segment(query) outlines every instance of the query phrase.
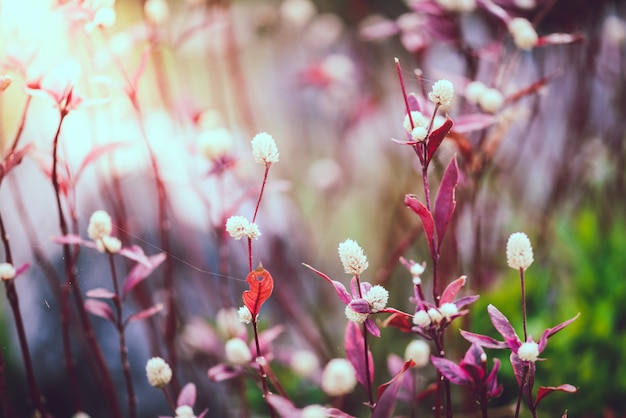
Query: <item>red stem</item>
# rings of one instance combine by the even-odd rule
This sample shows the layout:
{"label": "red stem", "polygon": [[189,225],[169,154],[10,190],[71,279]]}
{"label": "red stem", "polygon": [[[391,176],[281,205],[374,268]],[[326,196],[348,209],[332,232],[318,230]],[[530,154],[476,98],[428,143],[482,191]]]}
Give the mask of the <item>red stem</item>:
{"label": "red stem", "polygon": [[525,343],[528,339],[527,332],[527,321],[525,291],[524,269],[520,267],[519,272],[520,272],[521,290],[521,297],[522,309],[523,323],[524,341]]}
{"label": "red stem", "polygon": [[[366,388],[368,396],[369,404],[370,408],[373,408],[374,402],[372,392],[372,384],[369,369],[368,341],[367,338],[368,332],[365,323],[363,325],[364,355],[364,359],[366,378],[367,388]],[[359,298],[363,298],[360,283],[360,279],[359,274],[355,275],[359,297]]]}
{"label": "red stem", "polygon": [[[264,399],[267,399],[267,395],[269,394],[269,391],[266,380],[267,376],[263,365],[259,363],[259,372],[262,384],[263,394]],[[260,344],[258,334],[258,330],[257,323],[255,318],[253,318],[252,321],[254,337],[255,341],[256,353],[257,360],[261,355]],[[271,418],[276,418],[276,414],[272,406],[268,404],[270,410],[270,414]]]}

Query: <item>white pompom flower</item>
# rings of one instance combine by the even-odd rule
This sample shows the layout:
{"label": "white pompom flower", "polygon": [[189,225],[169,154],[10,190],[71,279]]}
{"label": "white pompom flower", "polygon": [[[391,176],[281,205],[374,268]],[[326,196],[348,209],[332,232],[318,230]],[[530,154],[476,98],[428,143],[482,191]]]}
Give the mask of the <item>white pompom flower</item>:
{"label": "white pompom flower", "polygon": [[442,79],[435,82],[431,90],[428,95],[429,100],[436,104],[444,106],[448,105],[451,103],[454,96],[454,87],[452,83],[448,80]]}
{"label": "white pompom flower", "polygon": [[352,392],[356,386],[357,382],[355,369],[347,359],[335,358],[330,361],[325,368],[322,374],[321,387],[325,393],[331,396],[341,396]]}
{"label": "white pompom flower", "polygon": [[417,339],[410,342],[405,349],[404,358],[407,362],[410,358],[415,362],[417,367],[424,367],[430,363],[430,352],[431,352],[429,344],[424,341],[425,340]]}
{"label": "white pompom flower", "polygon": [[338,245],[338,253],[341,261],[344,268],[344,272],[348,274],[359,275],[368,268],[368,264],[367,259],[361,247],[354,240],[348,239]]}
{"label": "white pompom flower", "polygon": [[507,262],[508,266],[516,270],[526,270],[534,261],[531,242],[526,234],[521,232],[517,232],[510,235],[507,243],[506,252]]}
{"label": "white pompom flower", "polygon": [[250,239],[257,239],[261,235],[262,235],[256,223],[249,222],[247,218],[239,215],[235,215],[227,219],[226,225],[226,230],[232,238],[238,240],[244,237],[248,237]]}
{"label": "white pompom flower", "polygon": [[383,286],[379,285],[375,285],[370,289],[365,297],[370,306],[372,313],[378,312],[384,309],[387,305],[389,297],[389,293]]}
{"label": "white pompom flower", "polygon": [[4,262],[6,263],[0,263],[0,279],[6,281],[14,279],[16,275],[16,270],[15,268],[12,264]]}
{"label": "white pompom flower", "polygon": [[446,320],[450,321],[451,320],[453,316],[457,315],[459,311],[455,303],[444,303],[439,307],[439,311],[443,316]]}
{"label": "white pompom flower", "polygon": [[[403,123],[403,126],[406,131],[410,133],[417,127],[421,127],[425,129],[428,127],[429,121],[421,112],[417,111],[412,111],[409,118],[408,114],[405,115]],[[411,126],[411,121],[413,122],[413,126]]]}
{"label": "white pompom flower", "polygon": [[519,49],[526,50],[532,49],[538,43],[538,36],[534,28],[528,19],[518,17],[511,20],[508,24],[508,29],[513,38],[514,43]]}
{"label": "white pompom flower", "polygon": [[252,354],[246,342],[239,338],[232,338],[226,342],[225,347],[225,353],[227,362],[231,364],[238,365],[244,365],[249,363],[252,358]]}
{"label": "white pompom flower", "polygon": [[492,88],[488,88],[484,91],[483,91],[478,100],[479,107],[485,111],[489,113],[495,113],[501,109],[504,103],[504,98],[502,94],[499,90]]}
{"label": "white pompom flower", "polygon": [[427,312],[427,313],[430,318],[432,323],[436,324],[440,324],[441,322],[444,318],[443,314],[437,309],[435,308],[430,308]]}
{"label": "white pompom flower", "polygon": [[175,413],[175,418],[196,418],[196,417],[191,406],[187,405],[181,405],[176,408]]}
{"label": "white pompom flower", "polygon": [[246,324],[250,324],[252,320],[252,315],[250,311],[246,306],[241,306],[237,312],[237,314],[239,321]]}
{"label": "white pompom flower", "polygon": [[369,315],[365,313],[360,313],[353,310],[350,306],[351,305],[347,305],[345,308],[345,314],[348,320],[357,324],[361,324],[365,322],[368,318]]}
{"label": "white pompom flower", "polygon": [[269,166],[279,161],[279,153],[274,138],[269,134],[265,132],[261,132],[254,137],[251,142],[253,155],[255,162],[261,165]]}
{"label": "white pompom flower", "polygon": [[431,318],[428,313],[424,310],[418,310],[414,315],[412,320],[413,324],[422,328],[428,327],[431,323],[432,322]]}
{"label": "white pompom flower", "polygon": [[172,371],[168,363],[160,357],[154,357],[149,359],[146,365],[146,373],[149,384],[154,387],[161,389],[167,385],[171,381],[172,375]]}
{"label": "white pompom flower", "polygon": [[526,342],[522,344],[518,349],[517,355],[522,361],[535,362],[539,355],[539,348],[537,342]]}
{"label": "white pompom flower", "polygon": [[466,86],[465,95],[468,101],[473,104],[478,104],[482,95],[488,88],[483,82],[479,81],[472,81]]}
{"label": "white pompom flower", "polygon": [[102,210],[97,210],[91,215],[87,231],[89,236],[92,240],[97,241],[101,239],[106,236],[110,235],[112,231],[112,221],[110,215],[106,211]]}

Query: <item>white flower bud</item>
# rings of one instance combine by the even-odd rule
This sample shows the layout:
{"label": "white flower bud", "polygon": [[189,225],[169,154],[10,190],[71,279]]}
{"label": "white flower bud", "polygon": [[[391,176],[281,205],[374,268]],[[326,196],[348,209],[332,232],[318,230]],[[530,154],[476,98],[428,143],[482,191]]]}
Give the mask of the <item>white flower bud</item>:
{"label": "white flower bud", "polygon": [[508,266],[516,270],[526,270],[534,261],[532,248],[530,240],[524,232],[512,233],[508,240],[506,250],[507,262]]}
{"label": "white flower bud", "polygon": [[450,104],[454,96],[454,87],[452,83],[448,80],[442,79],[434,83],[431,90],[428,94],[429,100],[436,104],[445,106]]}
{"label": "white flower bud", "polygon": [[511,20],[508,25],[508,29],[513,38],[515,45],[520,49],[529,50],[537,44],[538,40],[538,36],[533,26],[527,19],[518,17]]}
{"label": "white flower bud", "polygon": [[525,342],[519,347],[517,355],[523,361],[535,362],[538,358],[539,352],[538,344],[535,342]]}
{"label": "white flower bud", "polygon": [[418,310],[414,315],[412,320],[413,324],[418,326],[422,328],[428,327],[431,323],[431,318],[425,310]]}
{"label": "white flower bud", "polygon": [[175,418],[196,418],[196,417],[191,406],[185,405],[181,405],[176,408],[175,413]]}
{"label": "white flower bud", "polygon": [[345,314],[348,320],[355,323],[360,324],[364,323],[367,319],[368,318],[368,314],[364,313],[355,312],[348,304],[345,309]]}
{"label": "white flower bud", "polygon": [[411,133],[411,138],[412,136],[413,141],[421,142],[422,141],[426,138],[427,134],[427,130],[426,128],[421,126],[416,126]]}
{"label": "white flower bud", "polygon": [[352,392],[357,384],[356,373],[351,363],[345,359],[336,358],[330,361],[325,368],[322,374],[321,389],[327,394],[331,396],[340,396]]}
{"label": "white flower bud", "polygon": [[251,142],[253,155],[255,162],[261,165],[268,166],[279,161],[279,153],[274,138],[269,134],[265,132],[261,132],[254,137]]}
{"label": "white flower bud", "polygon": [[119,253],[122,247],[121,241],[117,237],[105,236],[100,239],[96,241],[96,246],[99,252],[107,252],[113,254]]}
{"label": "white flower bud", "polygon": [[472,12],[476,7],[476,0],[436,0],[436,3],[444,9],[451,12],[459,12],[457,13],[466,12]]}
{"label": "white flower bud", "polygon": [[154,357],[149,359],[146,365],[146,372],[148,381],[151,386],[155,387],[160,389],[166,386],[170,381],[172,377],[172,371],[170,367],[162,358],[158,357]]}
{"label": "white flower bud", "polygon": [[246,306],[241,306],[243,307],[240,307],[237,313],[239,321],[243,323],[247,324],[251,323],[252,319],[252,315],[250,311]]}
{"label": "white flower bud", "polygon": [[466,87],[465,95],[468,101],[473,104],[478,104],[483,93],[487,90],[487,86],[483,82],[479,81],[471,81]]}
{"label": "white flower bud", "polygon": [[14,266],[12,264],[8,263],[0,263],[0,279],[6,281],[14,279],[16,274],[16,270]]}
{"label": "white flower bud", "polygon": [[455,303],[443,303],[439,308],[440,313],[442,314],[445,319],[449,321],[453,316],[458,314],[458,309]]}
{"label": "white flower bud", "polygon": [[246,342],[238,338],[232,338],[226,342],[225,348],[226,360],[230,363],[236,365],[244,365],[250,362],[252,358],[252,354]]}
{"label": "white flower bud", "polygon": [[339,256],[344,268],[344,272],[348,274],[359,275],[368,268],[368,264],[367,259],[361,247],[353,240],[347,238],[347,240],[339,244],[338,249]]}
{"label": "white flower bud", "polygon": [[430,308],[427,313],[430,318],[432,323],[439,324],[443,319],[444,318],[442,314],[438,309],[434,308]]}
{"label": "white flower bud", "polygon": [[[417,111],[412,111],[410,119],[408,113],[404,118],[403,125],[404,129],[408,132],[412,132],[414,128],[421,127],[425,129],[428,127],[429,121],[421,112]],[[411,120],[413,121],[413,129],[411,124]]]}
{"label": "white flower bud", "polygon": [[410,358],[415,362],[417,367],[424,367],[429,364],[430,360],[430,348],[429,344],[424,341],[425,340],[417,339],[410,342],[405,349],[404,358],[407,362]]}
{"label": "white flower bud", "polygon": [[229,338],[233,338],[246,333],[245,325],[240,321],[238,309],[232,307],[230,308],[224,308],[219,310],[216,315],[216,325],[223,335]]}
{"label": "white flower bud", "polygon": [[504,98],[502,94],[496,89],[491,88],[487,88],[480,96],[478,102],[479,106],[485,111],[489,113],[495,113],[500,110],[504,103]]}
{"label": "white flower bud", "polygon": [[226,230],[230,236],[238,240],[244,237],[247,237],[251,239],[257,239],[261,234],[261,233],[258,227],[255,223],[251,223],[243,216],[236,215],[229,218],[226,223]]}
{"label": "white flower bud", "polygon": [[300,417],[303,418],[326,418],[329,416],[325,408],[320,405],[310,405],[302,409]]}
{"label": "white flower bud", "polygon": [[317,356],[313,353],[307,350],[299,350],[293,354],[289,363],[290,365],[290,369],[294,371],[295,374],[301,377],[308,377],[314,375],[319,369],[319,360]]}
{"label": "white flower bud", "polygon": [[412,276],[413,282],[414,285],[418,285],[421,284],[421,277],[420,277],[424,272],[426,267],[426,263],[425,262],[421,264],[415,263],[411,265],[410,272]]}
{"label": "white flower bud", "polygon": [[372,287],[364,298],[366,299],[370,306],[372,313],[378,312],[385,308],[388,302],[389,293],[382,285],[376,285]]}
{"label": "white flower bud", "polygon": [[88,227],[88,235],[92,240],[96,241],[102,238],[111,234],[112,230],[112,223],[111,218],[107,212],[103,210],[98,210],[91,215]]}

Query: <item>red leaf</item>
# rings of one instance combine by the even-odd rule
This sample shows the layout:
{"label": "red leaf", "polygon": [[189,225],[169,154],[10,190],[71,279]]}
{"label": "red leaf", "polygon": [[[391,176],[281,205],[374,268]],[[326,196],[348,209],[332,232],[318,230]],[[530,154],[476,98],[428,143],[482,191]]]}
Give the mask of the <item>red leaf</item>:
{"label": "red leaf", "polygon": [[412,322],[411,318],[400,314],[395,313],[390,316],[384,321],[382,322],[382,326],[385,327],[389,326],[397,328],[404,332],[408,333],[412,332]]}
{"label": "red leaf", "polygon": [[143,264],[147,267],[152,266],[148,258],[145,254],[142,248],[137,245],[133,245],[130,247],[125,247],[121,249],[119,254],[124,256],[131,260],[136,261]]}
{"label": "red leaf", "polygon": [[126,325],[131,322],[135,321],[139,321],[150,317],[154,315],[164,309],[164,305],[160,303],[149,308],[138,312],[132,315],[126,319],[125,324]]}
{"label": "red leaf", "polygon": [[361,326],[353,322],[348,321],[346,326],[344,342],[347,357],[355,369],[357,379],[364,388],[367,388],[367,373],[369,373],[370,381],[373,381],[374,371],[373,357],[371,352],[368,348],[368,360],[369,370],[366,372],[364,350],[364,339]]}
{"label": "red leaf", "polygon": [[106,303],[98,300],[92,299],[86,299],[84,303],[85,309],[92,314],[111,321],[112,322],[116,322],[111,307]]}
{"label": "red leaf", "polygon": [[585,42],[585,36],[579,33],[570,34],[564,33],[555,33],[539,38],[537,42],[537,46],[557,45],[561,45],[581,43]]}
{"label": "red leaf", "polygon": [[126,143],[117,142],[103,145],[95,146],[85,157],[82,162],[80,166],[75,173],[73,181],[77,182],[85,168],[91,163],[102,156],[121,147],[129,145]]}
{"label": "red leaf", "polygon": [[543,351],[547,343],[547,339],[561,330],[577,319],[580,315],[579,312],[576,316],[552,328],[547,329],[543,332],[538,344],[539,348],[539,352]]}
{"label": "red leaf", "polygon": [[301,263],[306,267],[313,271],[328,282],[333,285],[341,301],[346,304],[350,303],[352,298],[342,283],[335,281],[331,279],[325,274],[315,269],[307,264]]}
{"label": "red leaf", "polygon": [[453,122],[450,118],[446,118],[446,121],[438,128],[432,131],[428,137],[427,144],[427,156],[425,164],[427,166],[438,148],[443,141],[446,136],[453,126]]}
{"label": "red leaf", "polygon": [[129,273],[126,279],[122,292],[122,299],[124,299],[129,292],[137,285],[146,278],[164,261],[166,257],[165,253],[161,253],[154,255],[147,258],[149,265],[147,266],[141,263],[136,264]]}
{"label": "red leaf", "polygon": [[415,195],[406,195],[405,197],[404,204],[420,217],[427,237],[430,251],[433,257],[436,255],[435,250],[434,235],[435,231],[435,227],[433,217],[426,207],[419,201]]}
{"label": "red leaf", "polygon": [[258,268],[248,274],[246,281],[250,287],[250,289],[243,292],[242,297],[245,305],[249,310],[254,320],[255,320],[263,303],[271,296],[273,289],[273,279],[270,273],[260,264]]}
{"label": "red leaf", "polygon": [[371,416],[373,418],[389,418],[392,414],[403,378],[404,373],[411,367],[415,365],[414,360],[410,360],[405,362],[401,370],[389,381],[379,386],[377,396],[378,400]]}
{"label": "red leaf", "polygon": [[437,196],[435,204],[434,218],[437,234],[438,244],[440,246],[455,209],[456,204],[455,197],[455,190],[458,183],[458,167],[455,155],[450,162],[443,175]]}
{"label": "red leaf", "polygon": [[569,393],[573,393],[577,392],[577,388],[572,385],[568,384],[564,384],[556,387],[546,387],[540,386],[538,391],[537,396],[535,403],[535,409],[541,400],[550,394],[556,391],[560,391]]}
{"label": "red leaf", "polygon": [[494,306],[490,304],[488,307],[488,312],[492,323],[496,329],[504,338],[506,342],[516,342],[517,346],[521,345],[521,342],[515,331],[506,317]]}
{"label": "red leaf", "polygon": [[86,292],[86,296],[92,298],[96,298],[111,299],[115,297],[115,293],[112,292],[107,289],[103,288],[96,288],[90,290]]}
{"label": "red leaf", "polygon": [[184,405],[191,406],[195,405],[196,397],[196,387],[194,383],[189,383],[184,386],[179,395],[177,401],[177,406],[179,407]]}
{"label": "red leaf", "polygon": [[467,276],[463,275],[449,284],[444,291],[441,296],[440,300],[440,304],[449,303],[453,302],[457,294],[461,288],[465,285],[466,281],[466,277]]}

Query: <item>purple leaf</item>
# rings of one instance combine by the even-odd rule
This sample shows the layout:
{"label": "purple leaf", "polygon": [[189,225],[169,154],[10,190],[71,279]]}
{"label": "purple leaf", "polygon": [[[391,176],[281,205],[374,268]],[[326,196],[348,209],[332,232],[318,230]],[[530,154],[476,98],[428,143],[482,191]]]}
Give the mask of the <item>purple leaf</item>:
{"label": "purple leaf", "polygon": [[143,264],[147,267],[150,267],[150,262],[148,258],[145,254],[142,248],[137,245],[133,245],[130,247],[125,247],[120,250],[120,254],[132,260]]}
{"label": "purple leaf", "polygon": [[151,274],[166,258],[165,252],[148,257],[149,266],[142,263],[138,263],[132,268],[127,277],[122,292],[122,299],[124,299],[129,292],[137,285]]}
{"label": "purple leaf", "polygon": [[367,300],[362,298],[357,298],[359,299],[353,299],[348,305],[353,311],[359,313],[363,314],[367,314],[371,313],[371,308],[368,301]]}
{"label": "purple leaf", "polygon": [[297,408],[287,399],[281,396],[272,393],[268,393],[266,397],[267,401],[273,409],[277,412],[279,416],[283,418],[298,417],[301,415],[301,411]]}
{"label": "purple leaf", "polygon": [[416,111],[421,112],[421,107],[418,99],[415,93],[410,93],[407,95],[408,105],[409,103],[409,108],[411,112]]}
{"label": "purple leaf", "polygon": [[380,337],[380,330],[372,320],[368,318],[364,323],[366,328],[369,333],[376,337]]}
{"label": "purple leaf", "polygon": [[112,292],[107,289],[103,288],[96,288],[90,290],[86,292],[86,296],[92,298],[96,298],[111,299],[115,297],[115,293]]}
{"label": "purple leaf", "polygon": [[91,163],[104,155],[117,149],[124,146],[128,146],[128,143],[116,142],[103,145],[95,146],[85,157],[82,162],[80,166],[77,170],[74,176],[74,182],[77,182],[85,168]]}
{"label": "purple leaf", "polygon": [[18,277],[27,271],[30,267],[30,263],[24,263],[16,269],[15,276],[16,279]]}
{"label": "purple leaf", "polygon": [[487,127],[493,124],[495,120],[493,115],[477,113],[476,114],[464,115],[456,118],[454,126],[454,131],[458,133],[466,133],[482,129]]}
{"label": "purple leaf", "polygon": [[510,356],[510,361],[513,367],[515,377],[519,386],[525,381],[531,389],[534,384],[534,379],[536,368],[535,362],[526,362],[520,359],[516,353],[512,352]]}
{"label": "purple leaf", "polygon": [[460,332],[463,338],[464,338],[471,343],[475,343],[485,348],[499,349],[508,348],[506,342],[495,340],[494,338],[484,335],[472,333],[467,331],[461,330]]}
{"label": "purple leaf", "polygon": [[440,304],[449,303],[453,302],[457,294],[461,288],[465,285],[466,281],[466,276],[462,276],[450,283],[446,288],[442,294],[440,300]]}
{"label": "purple leaf", "polygon": [[369,370],[366,370],[364,352],[364,340],[360,325],[353,322],[348,321],[346,326],[344,342],[346,354],[347,357],[355,369],[357,379],[362,386],[367,388],[367,375],[369,372],[369,381],[373,381],[374,370],[373,357],[371,351],[367,350]]}
{"label": "purple leaf", "polygon": [[487,393],[488,398],[494,398],[498,397],[502,393],[503,389],[502,385],[499,385],[497,381],[497,374],[499,370],[500,366],[500,360],[496,358],[492,361],[494,361],[494,366],[491,372],[487,378],[485,382]]}
{"label": "purple leaf", "polygon": [[333,285],[340,299],[343,303],[348,304],[352,299],[350,295],[347,291],[345,287],[342,283],[335,281],[331,279],[325,274],[315,269],[308,264],[302,263],[303,265],[311,270],[331,284]]}
{"label": "purple leaf", "polygon": [[397,398],[399,389],[402,383],[404,374],[409,368],[414,366],[415,364],[414,360],[410,360],[405,362],[401,370],[389,381],[379,386],[377,393],[378,400],[373,410],[371,417],[374,418],[388,418],[392,415]]}
{"label": "purple leaf", "polygon": [[436,256],[435,247],[434,237],[435,229],[434,220],[432,215],[424,205],[419,201],[415,195],[408,195],[408,193],[405,197],[404,204],[420,217],[426,234],[430,251],[432,256]]}
{"label": "purple leaf", "polygon": [[457,160],[455,155],[450,162],[443,175],[439,188],[435,204],[434,218],[437,234],[438,244],[440,246],[454,212],[456,206],[455,195],[455,190],[458,183],[458,167]]}
{"label": "purple leaf", "polygon": [[110,306],[106,303],[98,300],[92,299],[86,299],[84,303],[85,309],[92,314],[111,321],[111,322],[115,322],[114,314]]}
{"label": "purple leaf", "polygon": [[442,142],[453,126],[453,122],[450,118],[446,118],[445,122],[438,128],[432,131],[428,137],[427,146],[427,156],[425,164],[427,167],[434,154]]}
{"label": "purple leaf", "polygon": [[[496,329],[504,338],[507,343],[511,342],[515,342],[517,346],[514,351],[518,348],[521,343],[514,329],[506,317],[494,306],[490,304],[488,307],[488,312],[492,323]],[[510,344],[508,345],[513,348]]]}
{"label": "purple leaf", "polygon": [[78,235],[69,234],[67,235],[53,238],[53,242],[60,244],[69,244],[74,245],[83,243],[83,239]]}
{"label": "purple leaf", "polygon": [[577,392],[577,388],[575,386],[568,384],[563,384],[556,387],[546,387],[540,386],[538,390],[537,397],[535,403],[535,408],[538,406],[539,402],[547,396],[556,391],[560,391],[569,393],[573,393]]}
{"label": "purple leaf", "polygon": [[485,353],[479,343],[473,343],[467,351],[463,359],[464,362],[471,364],[478,365],[482,365],[483,361],[483,357]]}
{"label": "purple leaf", "polygon": [[209,369],[207,373],[209,381],[219,382],[237,377],[241,374],[241,368],[223,364],[217,364]]}
{"label": "purple leaf", "polygon": [[462,310],[460,309],[474,302],[480,298],[480,295],[469,295],[458,299],[454,302],[457,307],[457,309]]}
{"label": "purple leaf", "polygon": [[[413,395],[414,391],[414,379],[410,378],[408,379],[402,379],[400,386],[398,397],[399,400],[410,401]],[[387,368],[390,375],[395,375],[399,373],[402,369],[404,365],[405,361],[399,356],[395,354],[389,354],[387,358]]]}
{"label": "purple leaf", "polygon": [[160,303],[144,310],[138,312],[132,315],[126,319],[125,324],[126,325],[131,322],[136,321],[142,320],[150,317],[154,315],[164,309],[164,305]]}
{"label": "purple leaf", "polygon": [[182,389],[178,397],[177,402],[178,407],[185,405],[193,407],[195,403],[196,399],[196,386],[192,383],[187,383]]}
{"label": "purple leaf", "polygon": [[458,385],[473,386],[474,382],[472,380],[460,366],[453,362],[445,358],[431,356],[431,360],[436,369],[445,377],[452,382]]}
{"label": "purple leaf", "polygon": [[543,332],[538,344],[539,352],[542,352],[545,347],[547,343],[548,338],[555,334],[570,324],[580,316],[580,312],[576,316],[552,328],[548,328]]}

